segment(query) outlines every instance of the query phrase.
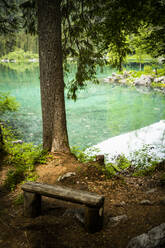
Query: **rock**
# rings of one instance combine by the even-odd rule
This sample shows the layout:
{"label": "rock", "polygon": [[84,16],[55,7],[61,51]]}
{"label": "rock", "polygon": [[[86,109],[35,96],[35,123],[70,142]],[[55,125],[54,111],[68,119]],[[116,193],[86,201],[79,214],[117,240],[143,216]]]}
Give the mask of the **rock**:
{"label": "rock", "polygon": [[14,63],[16,63],[16,60],[14,59],[10,59],[9,62]]}
{"label": "rock", "polygon": [[142,234],[132,239],[131,240],[128,245],[127,248],[157,248],[164,244],[165,244],[165,223],[162,223],[162,224],[152,229],[147,233]]}
{"label": "rock", "polygon": [[156,83],[160,83],[165,84],[165,76],[163,76],[161,77],[155,78],[154,81]]}
{"label": "rock", "polygon": [[130,76],[130,72],[126,71],[124,71],[123,76],[125,78],[129,77]]}
{"label": "rock", "polygon": [[125,79],[121,79],[120,82],[122,84],[126,84],[127,82],[127,80]]}
{"label": "rock", "polygon": [[104,82],[109,83],[110,79],[109,81],[109,78],[104,78]]}
{"label": "rock", "polygon": [[111,80],[112,81],[115,83],[119,83],[119,78],[115,77],[112,77]]}
{"label": "rock", "polygon": [[115,204],[114,205],[118,207],[122,207],[127,204],[123,201]]}
{"label": "rock", "polygon": [[2,59],[1,62],[8,63],[9,61],[9,59],[5,58],[7,59]]}
{"label": "rock", "polygon": [[150,194],[156,192],[157,190],[158,189],[154,188],[152,189],[151,189],[147,191],[146,190],[146,194]]}
{"label": "rock", "polygon": [[61,181],[72,176],[75,176],[77,174],[74,172],[67,172],[67,173],[61,176],[57,179],[57,181]]}
{"label": "rock", "polygon": [[143,200],[139,203],[142,205],[152,205],[152,202],[148,200]]}
{"label": "rock", "polygon": [[15,140],[17,141],[12,141],[13,144],[20,144],[25,143],[21,140]]}
{"label": "rock", "polygon": [[110,224],[114,226],[116,226],[120,221],[124,221],[128,220],[128,219],[127,215],[118,215],[120,216],[111,217],[109,220]]}
{"label": "rock", "polygon": [[149,85],[153,82],[154,78],[151,76],[143,75],[139,78],[136,78],[133,83],[134,83],[135,86],[151,86]]}
{"label": "rock", "polygon": [[104,78],[104,82],[109,83],[114,81],[114,77],[110,76],[106,78]]}

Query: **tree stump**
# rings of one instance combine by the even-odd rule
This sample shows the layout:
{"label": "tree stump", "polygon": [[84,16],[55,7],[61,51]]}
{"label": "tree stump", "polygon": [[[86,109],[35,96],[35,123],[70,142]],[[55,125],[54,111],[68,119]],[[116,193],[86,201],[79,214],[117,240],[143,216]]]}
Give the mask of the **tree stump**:
{"label": "tree stump", "polygon": [[96,155],[96,163],[97,161],[100,165],[105,166],[104,155]]}

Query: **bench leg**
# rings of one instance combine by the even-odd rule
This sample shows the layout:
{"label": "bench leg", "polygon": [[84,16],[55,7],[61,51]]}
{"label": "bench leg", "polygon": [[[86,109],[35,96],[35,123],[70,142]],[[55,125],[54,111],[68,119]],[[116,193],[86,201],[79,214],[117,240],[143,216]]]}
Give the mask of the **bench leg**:
{"label": "bench leg", "polygon": [[85,211],[85,227],[88,232],[93,233],[101,230],[103,225],[103,207],[99,208],[93,208],[86,206]]}
{"label": "bench leg", "polygon": [[34,193],[32,193],[24,191],[24,215],[25,217],[29,217],[31,218],[39,216],[41,213],[41,195]]}

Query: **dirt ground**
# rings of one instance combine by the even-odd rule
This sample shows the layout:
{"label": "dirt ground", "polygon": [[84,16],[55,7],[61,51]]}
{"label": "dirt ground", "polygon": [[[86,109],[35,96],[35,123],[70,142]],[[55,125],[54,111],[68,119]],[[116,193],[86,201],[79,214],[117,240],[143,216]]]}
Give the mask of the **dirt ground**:
{"label": "dirt ground", "polygon": [[[39,177],[37,181],[52,184],[64,185],[69,187],[98,193],[105,196],[104,222],[103,229],[99,232],[92,234],[86,232],[82,223],[75,217],[75,213],[80,211],[83,207],[76,204],[73,204],[49,198],[43,197],[42,211],[42,215],[33,219],[23,217],[23,204],[17,205],[14,203],[16,198],[21,192],[20,186],[13,192],[7,192],[3,185],[8,167],[1,165],[0,168],[0,248],[93,248],[126,248],[129,241],[134,237],[148,231],[161,223],[165,222],[165,187],[160,182],[160,172],[156,172],[154,175],[146,177],[133,177],[128,174],[111,179],[107,179],[104,174],[100,171],[92,164],[82,164],[76,160],[73,156],[67,156],[63,154],[54,154],[54,159],[45,164],[37,166],[36,170]],[[76,174],[62,180],[58,181],[59,177],[68,172],[75,172]],[[125,215],[120,221],[116,222],[111,217]]]}

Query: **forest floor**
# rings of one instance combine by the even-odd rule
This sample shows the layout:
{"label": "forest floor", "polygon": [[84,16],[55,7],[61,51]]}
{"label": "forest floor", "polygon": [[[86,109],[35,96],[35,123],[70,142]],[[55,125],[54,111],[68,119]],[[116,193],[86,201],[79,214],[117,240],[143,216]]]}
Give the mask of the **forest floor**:
{"label": "forest floor", "polygon": [[[133,177],[128,174],[112,178],[108,180],[101,170],[97,169],[94,162],[83,164],[78,161],[72,156],[61,154],[54,154],[52,160],[45,164],[37,166],[36,171],[39,176],[37,181],[52,184],[56,184],[68,186],[77,189],[86,190],[100,194],[105,196],[104,222],[103,229],[99,232],[92,234],[87,233],[82,225],[75,216],[74,211],[83,207],[76,204],[68,203],[49,198],[43,197],[42,215],[33,219],[23,217],[23,203],[18,205],[15,200],[21,192],[21,186],[18,186],[16,190],[12,192],[8,192],[4,187],[4,182],[8,168],[3,163],[0,167],[0,247],[3,248],[92,248],[126,248],[130,240],[134,237],[148,231],[161,223],[165,222],[165,186],[161,185],[160,180],[160,172],[158,171],[151,176],[139,177]],[[76,174],[57,182],[58,177],[68,172],[75,172]],[[119,221],[115,221],[112,217],[124,215]]]}

